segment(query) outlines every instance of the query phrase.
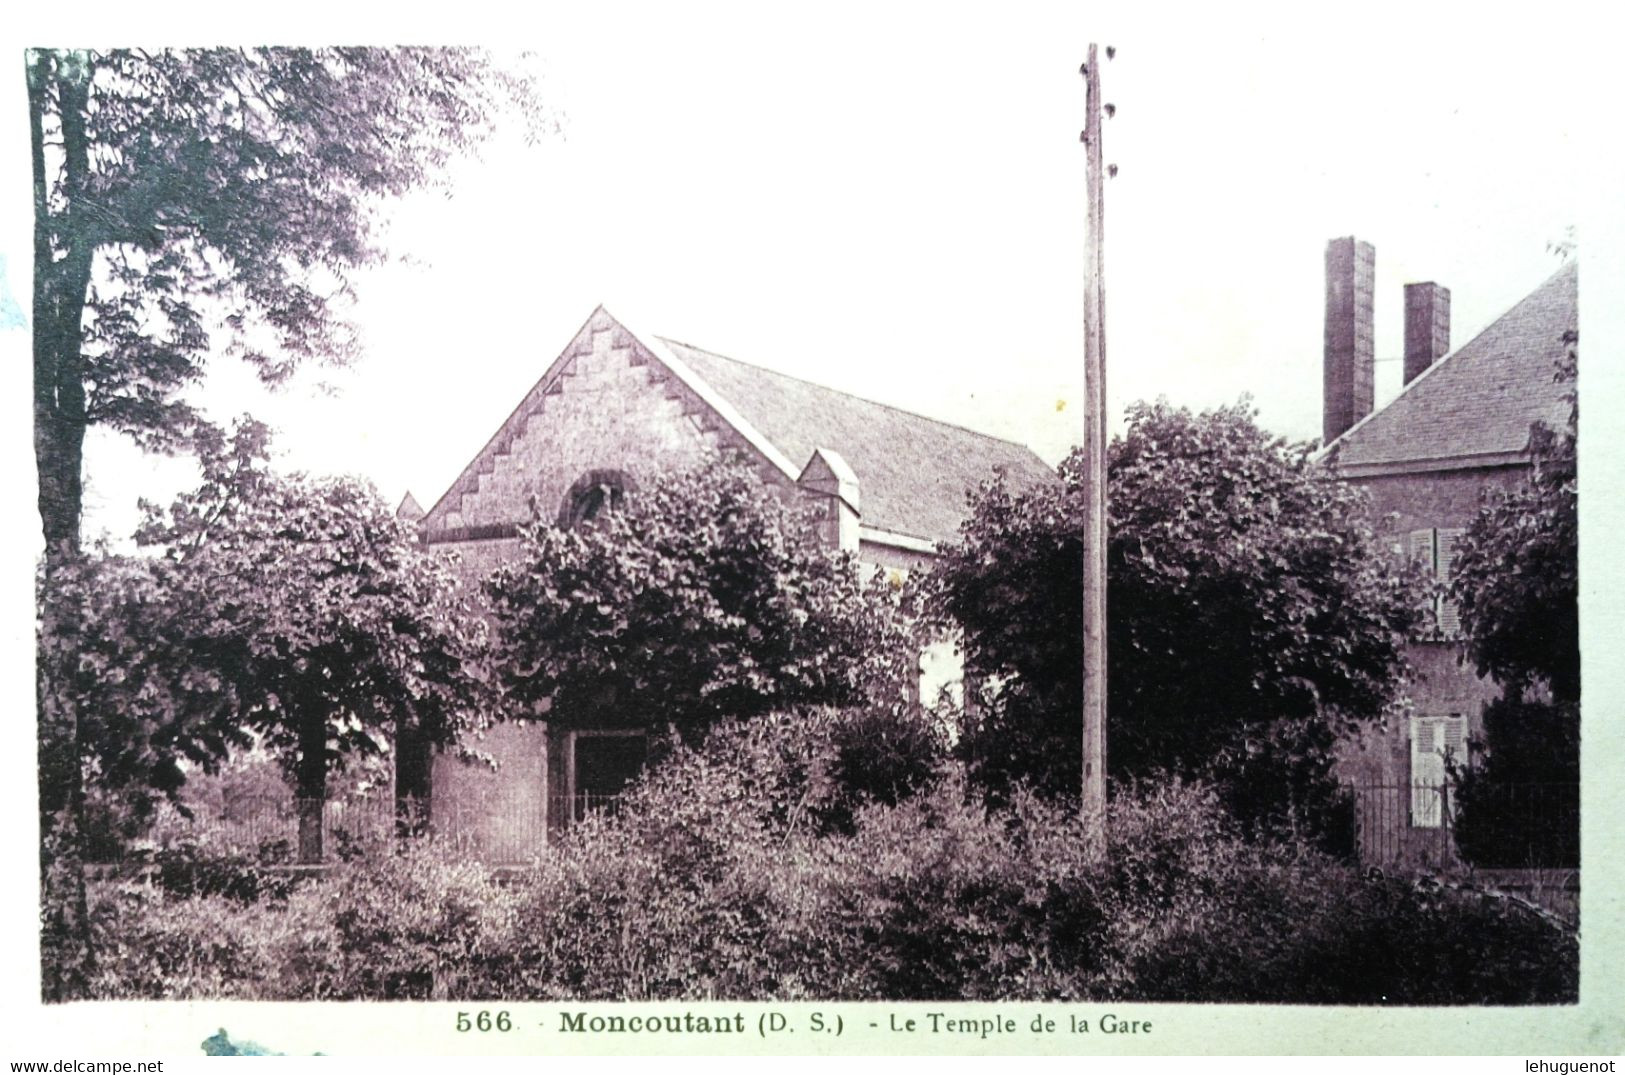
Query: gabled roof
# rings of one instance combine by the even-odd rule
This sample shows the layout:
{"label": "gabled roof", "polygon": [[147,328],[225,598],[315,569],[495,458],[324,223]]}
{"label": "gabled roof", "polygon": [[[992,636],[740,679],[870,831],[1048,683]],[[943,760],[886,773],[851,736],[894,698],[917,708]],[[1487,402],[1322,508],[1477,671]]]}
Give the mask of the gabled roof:
{"label": "gabled roof", "polygon": [[1577,265],[1572,261],[1465,345],[1418,376],[1396,398],[1355,425],[1324,449],[1319,457],[1349,477],[1385,473],[1500,465],[1526,460],[1531,426],[1540,421],[1561,429],[1568,420],[1567,386],[1553,381],[1558,361],[1565,353],[1564,334],[1577,327]]}
{"label": "gabled roof", "polygon": [[862,526],[932,541],[952,540],[967,512],[965,496],[1002,469],[1011,485],[1019,489],[1055,478],[1055,472],[1027,447],[715,354],[677,341],[662,340],[678,358],[736,408],[752,425],[800,468],[822,447],[838,452],[858,478]]}
{"label": "gabled roof", "polygon": [[558,386],[579,346],[590,348],[592,331],[621,331],[647,361],[657,363],[770,467],[794,483],[819,450],[842,461],[857,476],[863,538],[915,549],[954,539],[968,511],[967,494],[1000,471],[1016,489],[1056,479],[1055,472],[1027,447],[634,330],[600,305],[572,344],[553,362],[509,418],[430,511],[431,519],[456,510],[460,495],[477,492],[482,477],[509,458],[507,453],[535,414],[546,420],[541,401]]}
{"label": "gabled roof", "polygon": [[395,513],[396,517],[412,523],[423,518],[427,514],[409,490],[397,508]]}

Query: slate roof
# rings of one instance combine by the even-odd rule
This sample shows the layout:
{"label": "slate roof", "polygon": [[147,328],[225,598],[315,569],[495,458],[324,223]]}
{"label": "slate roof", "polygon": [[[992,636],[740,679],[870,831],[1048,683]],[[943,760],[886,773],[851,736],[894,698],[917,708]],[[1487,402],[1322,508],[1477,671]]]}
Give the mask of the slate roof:
{"label": "slate roof", "polygon": [[1323,451],[1321,457],[1351,476],[1395,470],[1437,469],[1516,462],[1527,450],[1531,425],[1540,421],[1561,428],[1568,420],[1567,385],[1553,383],[1556,364],[1564,352],[1563,334],[1577,327],[1577,264],[1569,263],[1464,346],[1434,364],[1390,402],[1349,429]]}
{"label": "slate roof", "polygon": [[804,466],[817,448],[833,449],[844,458],[858,477],[862,526],[933,541],[952,540],[967,512],[965,496],[1002,469],[1012,487],[1024,488],[1055,479],[1055,473],[1030,448],[662,338],[661,342],[798,468]]}

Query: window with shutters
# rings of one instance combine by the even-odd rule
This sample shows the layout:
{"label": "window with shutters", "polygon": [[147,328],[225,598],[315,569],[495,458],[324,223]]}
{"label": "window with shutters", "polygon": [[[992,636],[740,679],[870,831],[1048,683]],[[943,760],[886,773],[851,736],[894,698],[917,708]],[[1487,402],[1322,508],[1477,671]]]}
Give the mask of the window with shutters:
{"label": "window with shutters", "polygon": [[1450,799],[1449,768],[1451,762],[1461,763],[1466,760],[1466,718],[1458,713],[1446,716],[1415,716],[1411,717],[1410,825],[1419,828],[1437,828],[1454,812]]}
{"label": "window with shutters", "polygon": [[[1441,586],[1449,584],[1454,562],[1456,545],[1464,532],[1464,528],[1435,528],[1411,531],[1408,546],[1410,558],[1422,566],[1423,570]],[[1433,621],[1428,632],[1431,637],[1452,640],[1462,637],[1458,603],[1438,593],[1432,599]]]}

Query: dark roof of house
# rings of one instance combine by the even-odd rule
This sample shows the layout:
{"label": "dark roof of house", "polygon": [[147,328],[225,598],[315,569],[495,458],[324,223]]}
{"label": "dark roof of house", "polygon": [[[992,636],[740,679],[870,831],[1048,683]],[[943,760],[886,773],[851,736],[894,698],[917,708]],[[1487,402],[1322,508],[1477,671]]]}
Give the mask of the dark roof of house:
{"label": "dark roof of house", "polygon": [[1323,451],[1323,458],[1348,471],[1380,471],[1386,467],[1435,463],[1442,467],[1507,462],[1527,451],[1531,426],[1539,421],[1560,428],[1568,422],[1570,385],[1555,383],[1556,364],[1565,352],[1564,334],[1577,327],[1577,264],[1569,263],[1464,346],[1431,366],[1389,403],[1349,429]]}
{"label": "dark roof of house", "polygon": [[832,449],[843,457],[858,477],[861,521],[864,526],[933,541],[951,540],[967,513],[966,495],[1001,470],[1011,485],[1021,489],[1055,478],[1055,472],[1027,447],[708,352],[683,343],[661,339],[672,352],[798,468],[804,466],[818,448]]}

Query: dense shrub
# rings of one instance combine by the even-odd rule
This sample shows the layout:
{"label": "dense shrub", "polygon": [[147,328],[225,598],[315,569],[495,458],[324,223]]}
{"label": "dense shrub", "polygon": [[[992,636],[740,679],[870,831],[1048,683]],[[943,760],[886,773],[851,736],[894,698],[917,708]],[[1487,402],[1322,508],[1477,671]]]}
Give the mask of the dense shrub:
{"label": "dense shrub", "polygon": [[1502,696],[1484,708],[1484,745],[1487,757],[1483,765],[1457,774],[1455,836],[1464,857],[1480,867],[1575,868],[1579,865],[1580,837],[1580,715],[1578,703],[1535,701]]}
{"label": "dense shrub", "polygon": [[1573,998],[1578,956],[1573,941],[1520,909],[1421,890],[1398,881],[1368,880],[1298,839],[1249,840],[1212,786],[1165,781],[1123,791],[1112,804],[1109,866],[1095,871],[1080,865],[1081,825],[1071,808],[1023,794],[991,814],[952,772],[893,807],[873,801],[854,810],[850,830],[807,823],[837,795],[791,747],[795,736],[757,737],[749,727],[732,732],[724,749],[677,754],[634,795],[618,818],[584,827],[539,867],[525,888],[524,933],[546,941],[524,959],[526,996],[613,998],[1110,998],[1349,1003],[1537,1002]]}
{"label": "dense shrub", "polygon": [[197,999],[206,998],[291,999],[305,995],[307,961],[298,958],[303,947],[328,948],[327,928],[319,899],[293,897],[288,903],[261,902],[250,910],[238,901],[219,895],[177,897],[158,887],[127,883],[93,888],[92,938],[96,953],[97,978],[91,985],[91,996],[110,999]]}
{"label": "dense shrub", "polygon": [[515,899],[483,865],[458,859],[433,842],[422,842],[397,855],[370,855],[347,864],[325,886],[336,944],[323,993],[336,998],[408,999],[447,999],[500,994],[511,972]]}
{"label": "dense shrub", "polygon": [[1189,796],[1206,797],[1199,788],[1172,795],[1164,788],[1134,803],[1120,803],[1113,834],[1115,891],[1109,911],[1116,959],[1105,982],[1108,996],[1166,1001],[1373,1004],[1552,1003],[1577,997],[1578,951],[1577,941],[1515,905],[1404,880],[1365,876],[1298,844],[1249,844],[1231,839],[1224,816],[1205,810],[1192,811]]}
{"label": "dense shrub", "polygon": [[222,896],[112,890],[97,909],[103,995],[539,999],[1110,999],[1420,1004],[1572,1001],[1578,975],[1575,940],[1514,906],[1392,880],[1369,879],[1289,835],[1252,840],[1211,785],[1167,779],[1119,788],[1111,806],[1107,864],[1082,864],[1083,827],[1073,807],[1016,789],[1005,807],[990,812],[956,767],[936,769],[891,800],[841,781],[840,744],[855,732],[838,714],[818,711],[718,728],[703,748],[675,746],[610,817],[594,816],[570,831],[524,874],[507,884],[431,845],[359,859],[287,895],[246,908]]}
{"label": "dense shrub", "polygon": [[372,855],[342,866],[323,879],[299,885],[279,900],[264,900],[248,908],[230,892],[195,890],[188,894],[139,884],[109,885],[99,892],[93,917],[100,977],[96,995],[107,997],[301,999],[449,999],[500,994],[511,972],[515,897],[479,865],[455,860],[445,849],[425,844],[396,855]]}
{"label": "dense shrub", "polygon": [[1356,850],[1354,795],[1334,772],[1335,734],[1322,721],[1306,719],[1274,721],[1236,736],[1219,748],[1202,775],[1217,788],[1225,810],[1236,819],[1247,838],[1301,840],[1334,857],[1352,859]]}
{"label": "dense shrub", "polygon": [[833,752],[831,776],[850,806],[868,802],[894,806],[928,785],[939,772],[950,748],[945,727],[930,710],[911,704],[897,704],[890,708],[874,706],[836,712],[830,732],[830,745]]}
{"label": "dense shrub", "polygon": [[263,867],[260,862],[240,852],[213,848],[195,841],[185,841],[159,848],[152,856],[159,886],[167,893],[175,897],[218,896],[237,903],[252,904],[263,898],[280,899],[286,897],[289,887],[288,876]]}

